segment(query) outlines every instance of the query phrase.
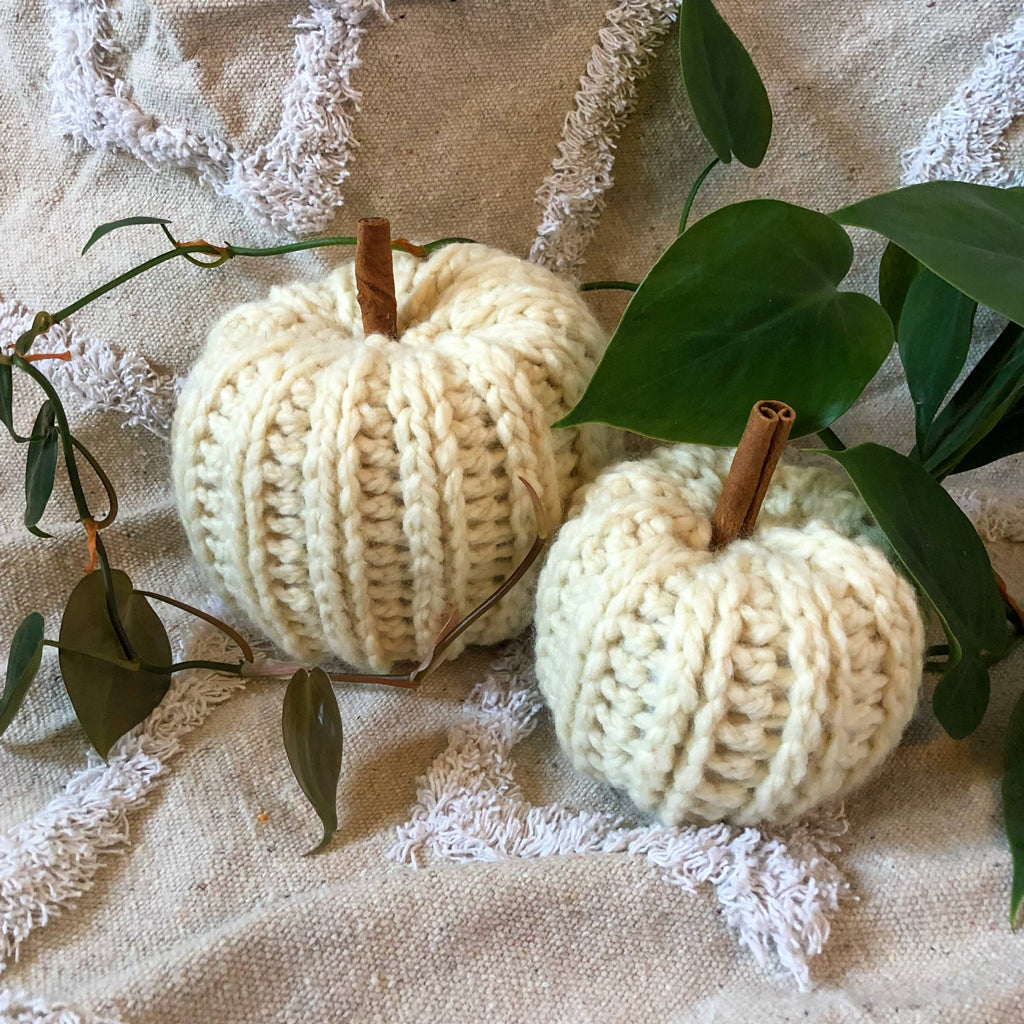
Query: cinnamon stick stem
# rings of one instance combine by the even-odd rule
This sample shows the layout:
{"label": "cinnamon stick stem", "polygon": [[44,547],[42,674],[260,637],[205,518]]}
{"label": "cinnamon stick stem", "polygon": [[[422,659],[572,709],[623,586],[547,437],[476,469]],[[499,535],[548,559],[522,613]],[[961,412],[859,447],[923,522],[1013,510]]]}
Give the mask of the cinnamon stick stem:
{"label": "cinnamon stick stem", "polygon": [[357,300],[361,310],[364,335],[382,334],[392,339],[397,338],[397,307],[391,250],[390,223],[386,217],[361,218],[357,226],[357,240],[355,260],[355,274],[357,289]]}
{"label": "cinnamon stick stem", "polygon": [[756,403],[752,409],[713,517],[711,546],[713,550],[723,547],[736,538],[749,536],[752,532],[767,490],[787,440],[795,418],[794,410],[783,402],[765,400]]}

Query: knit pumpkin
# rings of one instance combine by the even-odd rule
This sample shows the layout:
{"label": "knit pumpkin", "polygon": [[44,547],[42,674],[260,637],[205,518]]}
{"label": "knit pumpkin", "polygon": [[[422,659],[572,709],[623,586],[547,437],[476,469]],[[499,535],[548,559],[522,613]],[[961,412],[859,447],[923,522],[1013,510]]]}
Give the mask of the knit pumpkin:
{"label": "knit pumpkin", "polygon": [[[287,653],[307,661],[334,656],[371,671],[386,671],[397,661],[419,658],[429,650],[449,611],[466,612],[492,593],[536,537],[536,517],[521,475],[539,493],[550,521],[559,521],[565,502],[603,456],[604,431],[549,429],[580,396],[602,350],[605,336],[572,287],[542,268],[478,244],[452,244],[422,260],[398,251],[393,257],[399,337],[363,336],[352,263],[341,266],[319,283],[273,287],[267,300],[239,307],[217,323],[181,393],[173,430],[173,473],[181,514],[195,556],[216,587]],[[472,628],[449,652],[450,657],[468,643],[490,643],[516,634],[529,622],[533,600],[521,586]]]}
{"label": "knit pumpkin", "polygon": [[711,522],[733,451],[685,446],[659,449],[648,458],[609,469],[581,494],[579,513],[560,530],[537,583],[537,679],[554,716],[559,741],[578,769],[626,791],[636,804],[668,823],[726,821],[740,825],[791,819],[825,799],[845,794],[867,777],[896,745],[915,707],[923,666],[923,628],[913,589],[891,566],[876,541],[859,497],[834,471],[786,466],[778,468],[752,535],[711,551]]}

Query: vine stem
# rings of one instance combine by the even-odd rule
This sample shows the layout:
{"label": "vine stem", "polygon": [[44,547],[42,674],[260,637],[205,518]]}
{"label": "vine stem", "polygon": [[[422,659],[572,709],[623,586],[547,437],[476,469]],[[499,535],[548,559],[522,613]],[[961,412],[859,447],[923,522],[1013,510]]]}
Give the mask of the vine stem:
{"label": "vine stem", "polygon": [[720,158],[716,156],[706,166],[700,173],[694,182],[687,197],[680,221],[679,234],[684,233],[686,229],[688,220],[695,200],[705,180],[710,173],[720,162]]}
{"label": "vine stem", "polygon": [[639,284],[632,282],[613,280],[606,281],[596,281],[579,284],[578,291],[582,292],[602,290],[623,290],[634,292],[638,289]]}

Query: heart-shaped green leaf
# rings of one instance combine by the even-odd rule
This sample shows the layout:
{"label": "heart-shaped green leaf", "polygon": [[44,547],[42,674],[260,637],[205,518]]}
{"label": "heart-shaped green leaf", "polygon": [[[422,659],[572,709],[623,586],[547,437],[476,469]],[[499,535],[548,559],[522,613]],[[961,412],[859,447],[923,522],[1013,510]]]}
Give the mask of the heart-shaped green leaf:
{"label": "heart-shaped green leaf", "polygon": [[1024,331],[1017,323],[1010,323],[980,360],[929,428],[923,448],[925,465],[932,473],[940,478],[957,469],[968,453],[994,430],[1024,396]]}
{"label": "heart-shaped green leaf", "polygon": [[907,292],[898,329],[898,345],[910,392],[915,404],[915,419],[918,450],[924,457],[928,454],[926,439],[927,432],[944,398],[960,374],[969,352],[977,303],[928,270],[924,268],[914,279]]}
{"label": "heart-shaped green leaf", "polygon": [[772,111],[763,82],[748,52],[709,0],[682,0],[679,16],[680,63],[685,87],[701,130],[721,161],[728,164],[734,155],[745,165],[756,168],[763,161],[772,133]]}
{"label": "heart-shaped green leaf", "polygon": [[[171,672],[129,668],[123,663],[124,654],[108,615],[101,572],[92,572],[80,581],[69,598],[61,624],[59,661],[64,682],[78,718],[87,736],[100,755],[105,758],[116,741],[148,716],[165,696],[170,684]],[[171,666],[171,648],[164,625],[145,598],[136,593],[128,576],[119,570],[112,570],[114,601],[129,640],[139,658],[154,666]]]}
{"label": "heart-shaped green leaf", "polygon": [[1024,451],[1024,398],[1021,398],[992,430],[970,449],[964,457],[956,465],[954,472],[965,472],[1020,452]]}
{"label": "heart-shaped green leaf", "polygon": [[853,252],[849,236],[831,219],[813,211],[774,200],[754,200],[723,208],[697,222],[668,247],[633,296],[599,366],[579,403],[558,425],[599,421],[665,440],[724,445],[737,445],[753,403],[767,397],[788,403],[798,413],[792,436],[811,434],[830,424],[854,403],[878,369],[893,344],[893,328],[887,313],[868,296],[836,289],[850,268]]}
{"label": "heart-shaped green leaf", "polygon": [[890,242],[884,251],[880,263],[878,280],[880,303],[889,315],[898,333],[901,314],[910,286],[922,268],[920,263],[913,257],[894,243]]}
{"label": "heart-shaped green leaf", "polygon": [[1024,694],[1018,700],[1011,714],[1005,737],[1005,755],[1002,788],[1004,823],[1013,861],[1013,876],[1011,892],[1010,919],[1011,928],[1015,924],[1024,896]]}
{"label": "heart-shaped green leaf", "polygon": [[8,657],[4,690],[0,700],[0,736],[4,733],[17,713],[31,684],[37,673],[41,662],[44,621],[40,613],[34,612],[28,615],[19,626],[14,636]]}
{"label": "heart-shaped green leaf", "polygon": [[59,435],[55,425],[55,412],[50,400],[45,400],[41,407],[34,424],[26,462],[25,495],[26,499],[25,524],[29,529],[35,528],[44,513],[54,486],[57,463]]}
{"label": "heart-shaped green leaf", "polygon": [[322,841],[309,854],[320,852],[327,846],[337,831],[338,825],[336,804],[342,757],[343,740],[341,716],[330,679],[322,669],[315,668],[310,672],[300,668],[291,679],[285,694],[282,718],[282,730],[285,749],[293,772],[303,792],[322,822],[324,830]]}
{"label": "heart-shaped green leaf", "polygon": [[978,725],[987,705],[989,683],[986,659],[1003,651],[1007,643],[1007,627],[1003,604],[987,552],[972,524],[941,485],[916,461],[877,444],[865,444],[839,452],[827,452],[844,467],[910,577],[937,612],[948,639],[950,651],[946,679],[938,686],[933,704],[939,721],[952,737],[962,739]]}
{"label": "heart-shaped green leaf", "polygon": [[1024,188],[1002,188],[949,181],[932,181],[880,194],[832,213],[840,223],[870,229],[895,242],[940,277],[981,304],[991,308],[1016,321],[1024,323]]}
{"label": "heart-shaped green leaf", "polygon": [[104,223],[96,228],[83,248],[81,255],[85,255],[88,250],[101,239],[111,232],[128,226],[154,224],[165,226],[172,222],[168,219],[142,216],[136,216]]}

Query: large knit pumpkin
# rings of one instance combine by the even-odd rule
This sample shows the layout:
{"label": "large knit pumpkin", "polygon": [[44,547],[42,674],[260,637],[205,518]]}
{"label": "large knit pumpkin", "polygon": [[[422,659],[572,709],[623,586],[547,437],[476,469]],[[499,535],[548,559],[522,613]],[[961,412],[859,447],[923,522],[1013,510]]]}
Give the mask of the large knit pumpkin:
{"label": "large knit pumpkin", "polygon": [[[232,310],[216,325],[180,396],[173,432],[173,471],[180,511],[194,554],[217,589],[290,655],[307,661],[333,656],[375,672],[427,653],[449,610],[465,612],[487,597],[520,560],[535,536],[536,517],[521,475],[538,491],[550,521],[560,519],[564,503],[602,458],[604,432],[593,428],[552,431],[550,425],[569,410],[582,392],[598,360],[605,336],[571,285],[535,265],[480,245],[453,243],[425,259],[394,253],[399,338],[363,334],[351,262],[317,283],[275,287],[267,299]],[[465,635],[465,642],[488,643],[512,636],[528,623],[532,605],[528,588],[518,588]]]}
{"label": "large knit pumpkin", "polygon": [[778,468],[751,536],[711,551],[711,521],[732,457],[732,450],[680,446],[607,470],[580,495],[581,508],[557,535],[537,585],[537,675],[562,745],[579,770],[624,789],[635,802],[668,823],[726,821],[741,825],[791,819],[827,798],[842,796],[869,776],[898,742],[915,706],[923,664],[923,625],[912,587],[889,563],[859,497],[837,472],[786,465]]}

